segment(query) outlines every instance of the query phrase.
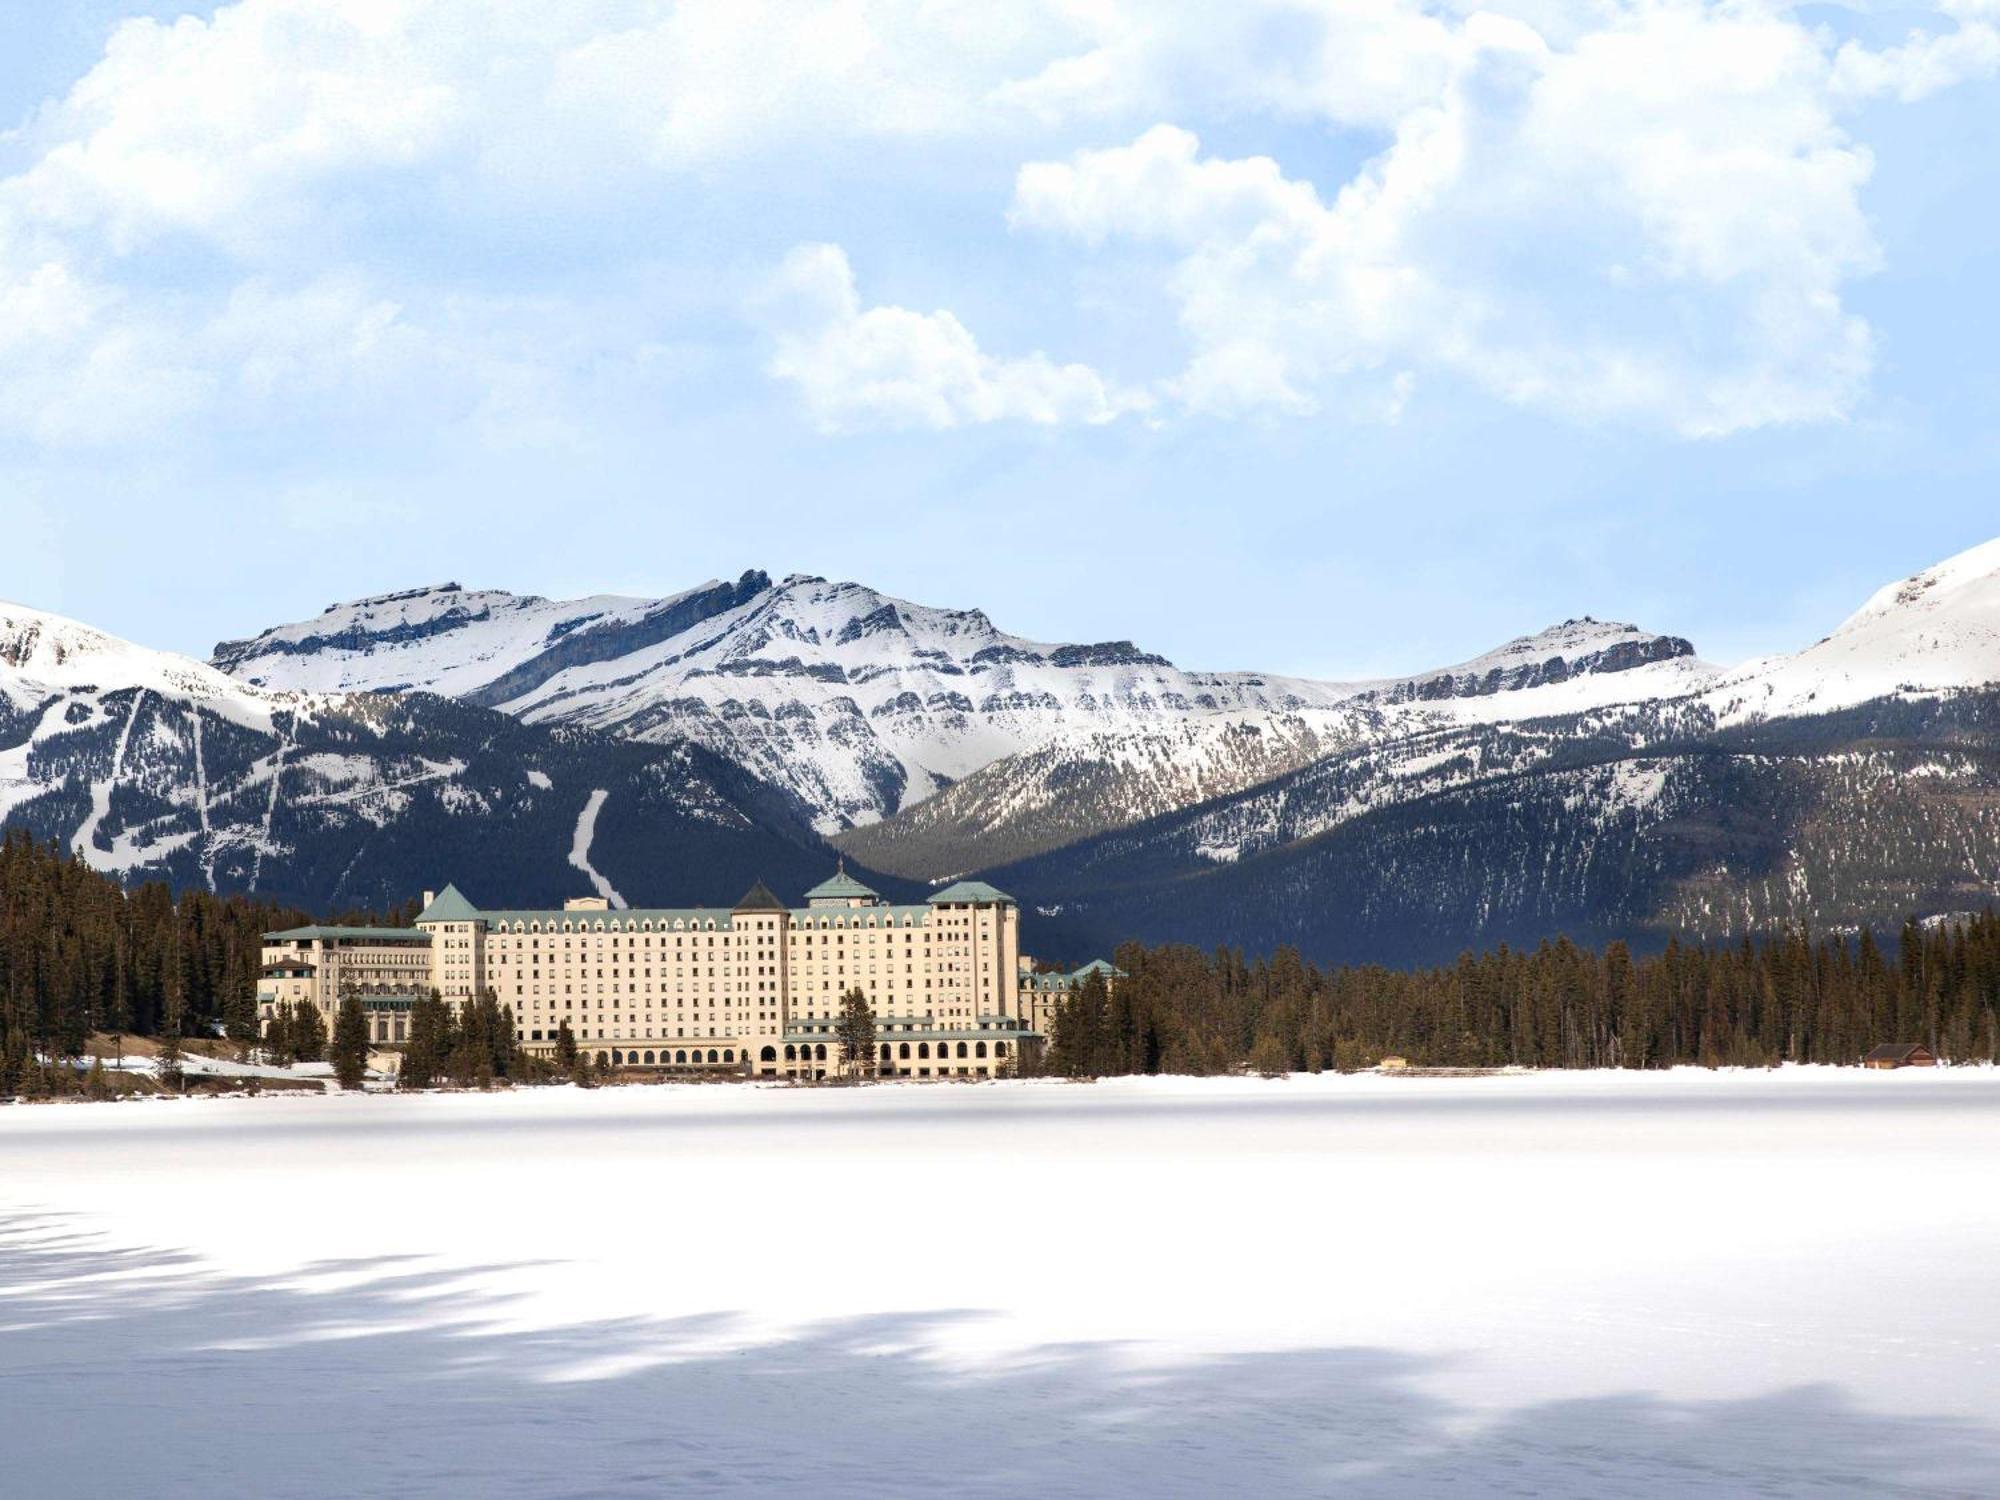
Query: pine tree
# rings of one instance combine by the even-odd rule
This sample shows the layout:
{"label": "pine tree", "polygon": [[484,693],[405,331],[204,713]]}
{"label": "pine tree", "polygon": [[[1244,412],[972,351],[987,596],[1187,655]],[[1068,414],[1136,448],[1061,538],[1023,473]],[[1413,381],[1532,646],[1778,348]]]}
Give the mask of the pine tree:
{"label": "pine tree", "polygon": [[325,1059],[328,1040],[325,1018],[317,1005],[309,1000],[302,999],[293,1003],[289,1035],[291,1051],[294,1059],[301,1062],[317,1062]]}
{"label": "pine tree", "polygon": [[240,1060],[247,1060],[251,1049],[259,1039],[256,991],[252,985],[238,982],[226,989],[223,1016],[225,1034],[238,1045]]}
{"label": "pine tree", "polygon": [[179,1015],[171,1015],[160,1033],[156,1064],[156,1077],[163,1088],[184,1091],[184,1071],[182,1065],[182,1041]]}
{"label": "pine tree", "polygon": [[343,995],[338,1006],[330,1051],[335,1078],[342,1089],[360,1089],[364,1084],[369,1043],[368,1021],[359,997],[351,992]]}
{"label": "pine tree", "polygon": [[1263,1077],[1273,1079],[1284,1077],[1291,1071],[1286,1046],[1277,1036],[1267,1035],[1259,1038],[1251,1050],[1248,1061],[1250,1068]]}
{"label": "pine tree", "polygon": [[578,1051],[575,1037],[566,1017],[559,1025],[555,1040],[555,1059],[557,1067],[565,1074],[573,1073],[577,1063]]}
{"label": "pine tree", "polygon": [[434,989],[413,1003],[410,1014],[410,1030],[399,1073],[399,1087],[406,1089],[428,1088],[449,1068],[455,1040],[452,1013],[439,992]]}
{"label": "pine tree", "polygon": [[878,1034],[876,1017],[860,987],[850,989],[843,997],[836,1033],[842,1052],[843,1069],[851,1076],[862,1077],[872,1075],[874,1068]]}

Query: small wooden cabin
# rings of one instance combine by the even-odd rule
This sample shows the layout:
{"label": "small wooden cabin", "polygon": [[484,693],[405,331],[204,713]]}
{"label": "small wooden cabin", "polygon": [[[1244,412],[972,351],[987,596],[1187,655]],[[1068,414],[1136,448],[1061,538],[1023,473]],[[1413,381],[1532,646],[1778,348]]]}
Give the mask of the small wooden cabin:
{"label": "small wooden cabin", "polygon": [[1862,1065],[1867,1068],[1890,1069],[1906,1067],[1928,1067],[1936,1065],[1936,1056],[1927,1046],[1915,1043],[1882,1044],[1875,1047],[1863,1058]]}

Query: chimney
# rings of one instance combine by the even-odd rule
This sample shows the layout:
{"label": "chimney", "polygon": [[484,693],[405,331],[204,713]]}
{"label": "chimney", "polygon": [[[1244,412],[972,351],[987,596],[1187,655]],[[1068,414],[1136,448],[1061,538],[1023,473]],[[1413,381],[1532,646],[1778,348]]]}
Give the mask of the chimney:
{"label": "chimney", "polygon": [[434,903],[435,895],[433,891],[426,889],[423,893],[422,907],[419,909],[426,909]]}

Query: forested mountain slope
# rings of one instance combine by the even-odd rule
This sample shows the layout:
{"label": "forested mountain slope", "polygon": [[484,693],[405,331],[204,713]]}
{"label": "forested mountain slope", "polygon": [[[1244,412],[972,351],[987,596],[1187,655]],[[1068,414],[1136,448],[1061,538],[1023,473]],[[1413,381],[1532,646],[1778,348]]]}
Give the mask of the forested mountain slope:
{"label": "forested mountain slope", "polygon": [[581,730],[530,725],[493,710],[430,694],[287,694],[246,686],[195,662],[133,646],[58,617],[10,606],[0,611],[0,821],[73,847],[86,862],[108,873],[212,890],[254,892],[316,910],[389,905],[452,880],[504,900],[553,902],[593,887],[650,901],[727,902],[758,876],[785,886],[818,880],[834,858],[788,799],[697,744],[642,744]]}

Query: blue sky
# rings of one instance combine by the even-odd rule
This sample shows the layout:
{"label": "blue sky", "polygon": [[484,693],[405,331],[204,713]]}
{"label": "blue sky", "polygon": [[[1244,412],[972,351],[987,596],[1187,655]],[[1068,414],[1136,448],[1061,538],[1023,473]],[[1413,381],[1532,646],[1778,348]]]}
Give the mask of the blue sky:
{"label": "blue sky", "polygon": [[1131,637],[1186,664],[1346,675],[1440,664],[1575,613],[1684,633],[1719,661],[1805,644],[1879,584],[2000,532],[2000,4],[1952,0],[1942,10],[1527,1],[1488,11],[1394,0],[793,6],[577,0],[549,16],[480,0],[251,1],[217,11],[0,2],[0,517],[0,595],[190,653],[343,598],[446,579],[540,593],[668,592],[752,566],[851,577],[923,602],[981,606],[1006,628],[1050,640]]}

